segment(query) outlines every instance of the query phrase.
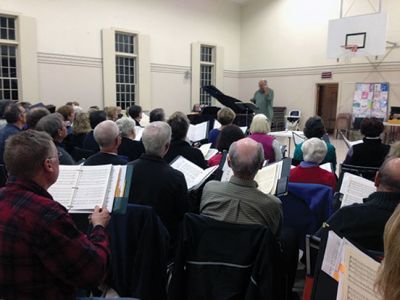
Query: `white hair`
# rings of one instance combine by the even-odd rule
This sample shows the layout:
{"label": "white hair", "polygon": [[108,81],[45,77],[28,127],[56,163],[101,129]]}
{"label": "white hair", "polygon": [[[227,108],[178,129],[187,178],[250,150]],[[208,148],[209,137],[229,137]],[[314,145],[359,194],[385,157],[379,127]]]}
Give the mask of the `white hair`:
{"label": "white hair", "polygon": [[326,143],[322,140],[318,138],[311,138],[303,142],[301,149],[303,153],[303,160],[306,162],[321,163],[324,159],[327,153],[327,147]]}
{"label": "white hair", "polygon": [[119,131],[118,127],[115,122],[114,122],[110,120],[107,120],[100,123],[95,127],[94,132],[94,137],[100,148],[103,148],[112,146],[115,140],[118,136],[119,135]]}
{"label": "white hair", "polygon": [[159,121],[155,121],[146,126],[143,132],[142,136],[142,140],[146,153],[158,156],[163,156],[165,147],[170,142],[171,138],[171,127],[165,122]]}
{"label": "white hair", "polygon": [[116,121],[116,123],[119,129],[120,133],[122,137],[128,137],[133,133],[135,133],[135,123],[133,119],[128,117],[122,117]]}

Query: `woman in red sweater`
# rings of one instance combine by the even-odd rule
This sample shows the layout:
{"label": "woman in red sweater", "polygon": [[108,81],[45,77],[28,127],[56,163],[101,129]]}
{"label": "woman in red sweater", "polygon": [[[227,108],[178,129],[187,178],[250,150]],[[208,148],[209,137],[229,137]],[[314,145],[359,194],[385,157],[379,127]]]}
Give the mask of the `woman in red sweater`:
{"label": "woman in red sweater", "polygon": [[319,167],[319,165],[325,157],[327,152],[327,147],[325,142],[320,139],[316,138],[311,138],[304,142],[301,148],[303,155],[303,161],[296,167],[290,171],[289,182],[305,183],[320,184],[325,185],[331,187],[334,192],[336,188],[336,178],[333,172],[327,171]]}

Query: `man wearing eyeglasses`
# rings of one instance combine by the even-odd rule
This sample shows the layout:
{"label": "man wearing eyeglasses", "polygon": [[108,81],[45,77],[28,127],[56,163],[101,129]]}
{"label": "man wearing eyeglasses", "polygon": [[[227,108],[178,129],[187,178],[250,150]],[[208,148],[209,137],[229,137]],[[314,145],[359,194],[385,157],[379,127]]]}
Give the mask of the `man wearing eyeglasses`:
{"label": "man wearing eyeglasses", "polygon": [[0,299],[76,299],[77,288],[85,288],[98,285],[105,278],[110,255],[109,240],[105,230],[110,218],[109,212],[104,208],[96,207],[90,219],[94,229],[88,237],[77,229],[65,208],[53,200],[47,190],[57,179],[59,172],[59,164],[58,151],[48,133],[28,130],[10,137],[6,142],[4,157],[5,165],[10,175],[6,186],[0,189]]}

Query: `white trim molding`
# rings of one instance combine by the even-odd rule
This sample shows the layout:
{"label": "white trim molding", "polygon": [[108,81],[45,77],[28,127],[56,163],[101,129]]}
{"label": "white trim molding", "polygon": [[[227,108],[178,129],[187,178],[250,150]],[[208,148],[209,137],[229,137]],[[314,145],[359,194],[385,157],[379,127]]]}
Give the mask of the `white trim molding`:
{"label": "white trim molding", "polygon": [[62,65],[79,66],[99,68],[102,68],[103,63],[101,58],[89,57],[72,55],[58,54],[54,53],[38,52],[38,63],[49,64]]}

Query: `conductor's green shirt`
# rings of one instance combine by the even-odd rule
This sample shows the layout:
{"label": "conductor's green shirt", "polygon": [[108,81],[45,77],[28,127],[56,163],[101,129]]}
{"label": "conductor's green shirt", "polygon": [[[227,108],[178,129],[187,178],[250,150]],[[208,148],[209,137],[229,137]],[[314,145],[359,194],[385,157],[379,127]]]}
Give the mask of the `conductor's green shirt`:
{"label": "conductor's green shirt", "polygon": [[251,100],[258,108],[255,113],[261,113],[265,115],[268,119],[270,123],[272,123],[273,113],[273,105],[274,91],[270,88],[269,91],[268,95],[264,95],[266,94],[258,89]]}

